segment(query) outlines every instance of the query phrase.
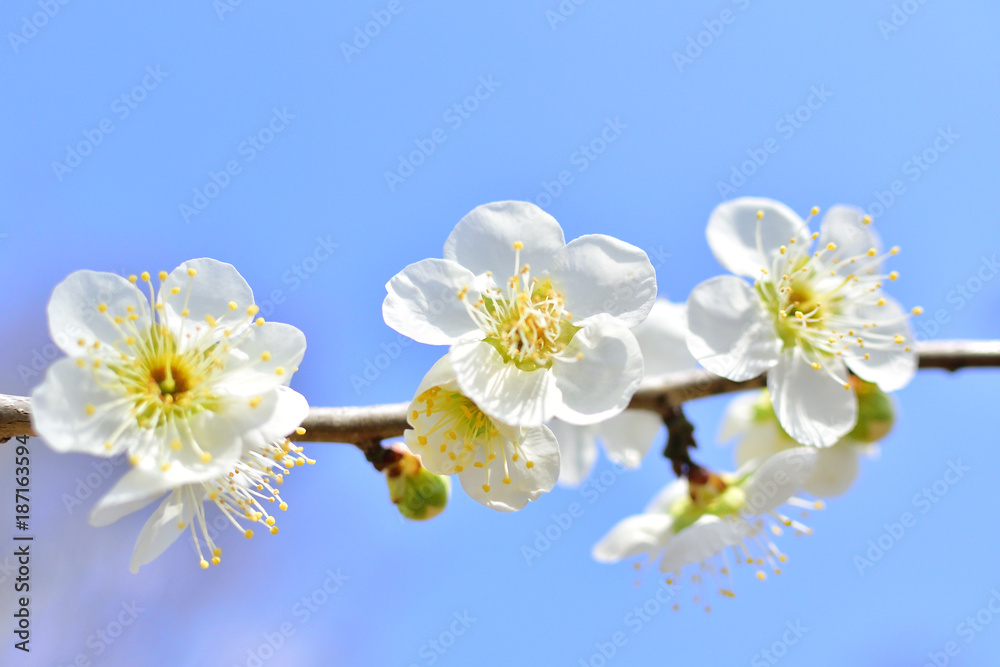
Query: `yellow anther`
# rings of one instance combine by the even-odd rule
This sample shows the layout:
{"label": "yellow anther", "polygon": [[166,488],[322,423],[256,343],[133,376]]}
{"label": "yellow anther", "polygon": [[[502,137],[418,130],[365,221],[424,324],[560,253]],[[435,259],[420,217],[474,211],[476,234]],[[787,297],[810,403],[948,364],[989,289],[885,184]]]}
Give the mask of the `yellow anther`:
{"label": "yellow anther", "polygon": [[171,463],[167,462],[168,463],[161,464],[160,469],[161,467],[161,471],[165,472],[169,470],[171,466]]}
{"label": "yellow anther", "polygon": [[307,432],[305,428],[300,426],[295,429],[295,433],[299,435],[303,435]]}
{"label": "yellow anther", "polygon": [[912,312],[913,315],[921,315],[924,311],[923,307],[918,306],[913,308],[911,312]]}
{"label": "yellow anther", "polygon": [[277,526],[273,526],[270,528],[270,532],[272,535],[276,535],[279,531],[278,527]]}
{"label": "yellow anther", "polygon": [[145,271],[141,273],[141,279],[145,282],[149,282],[150,278],[150,273]]}
{"label": "yellow anther", "polygon": [[85,407],[85,411],[87,415],[91,416],[95,414],[96,410],[95,406],[92,404],[87,404]]}
{"label": "yellow anther", "polygon": [[819,370],[821,367],[820,363],[816,362],[813,362],[811,365],[813,369]]}
{"label": "yellow anther", "polygon": [[764,211],[762,210],[758,210],[756,216],[758,220],[761,220],[764,216]]}
{"label": "yellow anther", "polygon": [[756,574],[757,579],[762,581],[766,579],[766,574],[762,571],[757,571]]}
{"label": "yellow anther", "polygon": [[812,239],[814,240],[818,238],[819,236],[819,232],[814,232],[811,236]]}
{"label": "yellow anther", "polygon": [[826,245],[826,249],[831,251],[836,250],[837,247],[835,243],[831,242]]}
{"label": "yellow anther", "polygon": [[193,268],[189,268],[188,267],[187,272],[190,277],[193,277],[197,275],[197,270]]}
{"label": "yellow anther", "polygon": [[260,317],[255,320],[255,322],[256,326],[260,327],[261,325],[262,327],[265,322],[264,317]]}
{"label": "yellow anther", "polygon": [[886,302],[887,301],[883,298],[881,298],[877,301],[877,305],[880,306],[884,306]]}
{"label": "yellow anther", "polygon": [[244,535],[247,539],[252,538],[254,534],[252,530],[248,529],[247,529],[244,534]]}
{"label": "yellow anther", "polygon": [[275,374],[279,376],[285,375],[285,371],[284,367],[279,366],[274,369]]}
{"label": "yellow anther", "polygon": [[866,253],[868,257],[874,257],[877,253],[876,249],[874,248],[870,248]]}
{"label": "yellow anther", "polygon": [[256,408],[261,404],[262,400],[262,396],[258,395],[250,398],[249,404],[251,408]]}
{"label": "yellow anther", "polygon": [[136,275],[133,274],[128,277],[129,282],[134,284],[136,283],[138,279]]}
{"label": "yellow anther", "polygon": [[76,364],[77,362],[78,367],[82,368],[86,366],[86,362],[83,358],[78,358]]}
{"label": "yellow anther", "polygon": [[866,215],[862,217],[862,222],[867,225],[871,223],[872,222],[872,218],[870,215]]}
{"label": "yellow anther", "polygon": [[843,386],[845,390],[850,390],[850,384],[848,383],[844,383]]}
{"label": "yellow anther", "polygon": [[212,315],[208,314],[205,314],[205,319],[208,324],[213,327],[217,325],[217,321]]}
{"label": "yellow anther", "polygon": [[506,477],[502,479],[503,484],[507,485],[511,484],[511,479],[508,477]]}
{"label": "yellow anther", "polygon": [[810,214],[814,216],[819,214],[818,213],[820,212],[820,208],[817,206],[813,206],[810,211]]}
{"label": "yellow anther", "polygon": [[210,453],[206,452],[202,452],[200,456],[200,460],[204,463],[208,463],[212,461],[212,456]]}
{"label": "yellow anther", "polygon": [[181,312],[182,317],[187,317],[190,313],[189,309],[184,308]]}
{"label": "yellow anther", "polygon": [[515,241],[513,244],[513,249],[517,251],[523,250],[524,246],[523,242],[519,241]]}
{"label": "yellow anther", "polygon": [[787,247],[783,245],[781,246],[780,247],[780,254],[784,255],[787,251]]}
{"label": "yellow anther", "polygon": [[108,307],[106,303],[102,303],[98,304],[98,310],[101,314],[106,312]]}
{"label": "yellow anther", "polygon": [[898,334],[894,336],[894,342],[898,344],[901,344],[905,342],[905,338],[901,335]]}
{"label": "yellow anther", "polygon": [[532,461],[528,461],[526,462],[526,466],[529,470],[530,469],[534,467],[534,462]]}

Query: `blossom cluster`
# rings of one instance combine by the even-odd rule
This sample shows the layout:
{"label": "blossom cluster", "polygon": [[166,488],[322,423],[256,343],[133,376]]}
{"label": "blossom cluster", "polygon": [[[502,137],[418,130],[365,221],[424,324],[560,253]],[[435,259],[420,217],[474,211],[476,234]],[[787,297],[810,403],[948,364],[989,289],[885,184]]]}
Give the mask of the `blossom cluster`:
{"label": "blossom cluster", "polygon": [[[641,513],[624,519],[594,547],[594,558],[607,562],[644,555],[673,578],[689,565],[701,564],[693,579],[730,577],[730,558],[756,564],[758,579],[779,571],[786,557],[771,539],[785,528],[810,532],[780,508],[814,509],[822,503],[798,496],[831,497],[844,493],[859,475],[859,454],[871,454],[892,425],[894,409],[887,393],[904,387],[917,368],[908,313],[881,290],[899,276],[880,267],[898,248],[884,252],[867,216],[851,206],[831,207],[815,232],[793,210],[775,200],[745,198],[723,203],[710,216],[706,236],[713,254],[730,273],[697,284],[684,304],[658,297],[656,274],[644,250],[610,236],[592,233],[567,242],[557,220],[532,203],[511,201],[481,205],[461,219],[444,242],[443,257],[415,261],[389,280],[381,311],[388,326],[418,342],[448,348],[415,387],[402,442],[369,461],[385,472],[392,500],[408,519],[429,519],[444,510],[453,474],[469,497],[501,513],[521,510],[560,483],[578,485],[590,474],[602,443],[609,459],[631,469],[639,466],[667,423],[670,428],[666,452],[679,476]],[[207,530],[206,505],[213,505],[248,538],[255,523],[276,534],[274,508],[287,509],[277,489],[294,467],[313,462],[289,439],[308,414],[307,400],[288,386],[305,352],[305,336],[297,328],[260,319],[249,287],[231,264],[196,258],[157,278],[77,271],[55,288],[48,311],[51,334],[68,356],[54,364],[32,397],[35,430],[57,451],[127,456],[132,467],[93,509],[91,523],[106,525],[165,496],[142,530],[131,561],[133,572],[162,553],[182,532],[190,531],[203,568],[221,561],[221,550]],[[720,440],[738,439],[735,472],[708,470],[677,450],[677,433],[692,429],[676,405],[659,411],[626,410],[642,383],[700,367],[736,382],[766,374],[767,389],[737,398],[726,412]]]}

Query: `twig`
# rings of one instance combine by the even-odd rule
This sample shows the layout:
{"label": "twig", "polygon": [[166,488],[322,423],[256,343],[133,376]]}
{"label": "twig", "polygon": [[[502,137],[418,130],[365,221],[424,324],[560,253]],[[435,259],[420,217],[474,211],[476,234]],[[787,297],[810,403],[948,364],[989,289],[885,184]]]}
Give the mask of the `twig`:
{"label": "twig", "polygon": [[[407,402],[387,405],[330,408],[314,407],[302,426],[307,430],[304,435],[293,437],[298,441],[349,443],[369,452],[372,442],[400,436],[407,427],[406,416]],[[742,382],[733,382],[700,369],[651,379],[644,382],[631,401],[629,408],[650,410],[669,416],[672,407],[694,399],[765,386],[765,376]],[[951,371],[972,367],[1000,367],[1000,340],[984,341],[969,341],[956,340],[919,343],[919,365],[922,370],[936,368]],[[30,399],[18,396],[0,395],[0,440],[22,435],[36,435],[30,426]]]}

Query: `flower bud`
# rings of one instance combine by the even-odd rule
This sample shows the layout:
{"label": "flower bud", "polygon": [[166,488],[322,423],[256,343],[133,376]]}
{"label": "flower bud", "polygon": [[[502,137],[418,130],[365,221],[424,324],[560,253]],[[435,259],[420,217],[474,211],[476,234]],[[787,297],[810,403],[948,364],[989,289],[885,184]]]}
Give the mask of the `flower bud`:
{"label": "flower bud", "polygon": [[399,459],[385,468],[385,472],[391,499],[404,517],[413,520],[425,520],[435,517],[445,509],[450,493],[450,478],[433,474],[426,470],[421,463],[420,457],[411,453],[405,445],[397,444],[392,449],[400,455]]}
{"label": "flower bud", "polygon": [[880,390],[876,384],[867,382],[852,375],[851,381],[858,398],[858,419],[855,428],[849,433],[848,437],[859,442],[872,443],[879,441],[890,431],[894,423],[895,411],[892,399],[885,393]]}

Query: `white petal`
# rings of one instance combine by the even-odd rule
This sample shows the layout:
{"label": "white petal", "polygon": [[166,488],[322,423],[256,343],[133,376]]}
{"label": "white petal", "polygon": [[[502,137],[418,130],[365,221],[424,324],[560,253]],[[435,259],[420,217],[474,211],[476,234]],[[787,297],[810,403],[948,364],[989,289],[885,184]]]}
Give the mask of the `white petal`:
{"label": "white petal", "polygon": [[465,299],[473,304],[479,297],[474,274],[466,268],[452,261],[439,259],[426,259],[406,267],[386,284],[387,294],[382,307],[383,318],[388,326],[418,342],[435,345],[450,344],[464,335],[478,330],[458,292],[465,287],[470,287]]}
{"label": "white petal", "polygon": [[[486,469],[467,468],[459,474],[460,482],[468,495],[487,507],[498,511],[509,512],[521,509],[530,501],[536,500],[543,493],[550,491],[556,483],[560,468],[560,455],[555,436],[547,427],[541,426],[525,430],[520,445],[523,455],[517,462],[507,461],[506,470],[503,457],[499,456],[487,465],[489,472],[489,492],[485,491],[484,486],[487,482]],[[510,484],[503,484],[504,475],[509,474]],[[534,463],[531,468],[526,467],[528,462]]]}
{"label": "white petal", "polygon": [[857,421],[857,398],[853,391],[844,389],[843,384],[847,382],[847,374],[843,363],[838,359],[824,359],[821,363],[828,368],[817,370],[812,368],[810,360],[806,359],[799,348],[795,347],[791,352],[782,355],[781,360],[768,374],[767,383],[774,409],[782,428],[793,438],[801,444],[824,447],[832,445],[852,429]]}
{"label": "white petal", "polygon": [[[261,449],[271,444],[282,441],[294,431],[308,415],[309,407],[305,397],[288,387],[280,386],[273,391],[260,395],[260,401],[254,408],[245,396],[222,396],[218,411],[201,413],[191,420],[192,429],[201,447],[216,457],[234,459],[251,449]],[[233,445],[234,435],[238,446]]]}
{"label": "white petal", "polygon": [[554,259],[553,254],[565,245],[562,229],[554,218],[532,203],[516,201],[505,201],[481,205],[462,218],[450,234],[444,246],[444,258],[456,262],[477,275],[490,271],[501,285],[507,277],[515,275],[515,258],[514,243],[519,241],[525,245],[520,254],[521,264],[529,264],[533,275],[540,275],[550,269]]}
{"label": "white petal", "polygon": [[[57,452],[82,452],[100,456],[115,456],[137,442],[138,427],[130,411],[130,403],[113,404],[122,394],[111,389],[100,386],[95,379],[94,370],[89,364],[81,369],[73,358],[61,358],[51,365],[43,383],[36,387],[32,394],[32,422],[36,431]],[[112,442],[111,449],[105,446],[123,426],[125,431]],[[87,406],[94,406],[94,415],[87,415]]]}
{"label": "white petal", "polygon": [[761,462],[745,485],[746,503],[739,511],[745,516],[755,516],[769,513],[782,505],[797,492],[810,477],[815,469],[818,451],[809,447],[795,447],[774,454]]}
{"label": "white petal", "polygon": [[137,573],[141,566],[149,563],[163,553],[187,528],[193,517],[193,507],[191,501],[185,502],[184,498],[190,490],[180,489],[172,492],[161,504],[143,527],[137,540],[130,564],[131,573]]}
{"label": "white petal", "polygon": [[751,461],[768,457],[786,449],[799,446],[798,443],[789,438],[775,421],[753,425],[745,432],[744,436],[735,449],[734,458],[737,466],[741,468]]}
{"label": "white petal", "polygon": [[673,505],[681,498],[688,495],[689,491],[689,486],[686,478],[679,478],[666,485],[650,502],[645,509],[644,512],[648,514],[654,514],[658,513],[663,514],[669,513]]}
{"label": "white petal", "polygon": [[[875,248],[877,254],[881,253],[881,242],[871,225],[863,224],[864,211],[853,206],[837,205],[829,209],[822,220],[818,247],[824,248],[831,242],[837,246],[835,251],[824,251],[825,258],[847,260],[854,257],[861,257],[858,262],[864,261],[864,267],[873,268],[876,273],[880,270],[879,263],[872,263],[864,256],[870,249]],[[838,263],[837,272],[846,275],[857,270],[858,264],[843,261]]]}
{"label": "white petal", "polygon": [[[160,288],[160,296],[164,303],[163,315],[171,331],[176,332],[183,328],[185,335],[180,342],[182,349],[193,344],[203,345],[207,342],[221,339],[224,331],[228,329],[235,338],[251,324],[246,310],[254,304],[253,291],[233,265],[210,258],[188,260],[171,272]],[[194,277],[188,275],[191,268],[197,273]],[[176,294],[171,294],[171,290],[176,287],[180,291]],[[235,310],[230,308],[230,301],[237,305]],[[215,325],[209,324],[208,317],[216,321]],[[181,315],[185,309],[190,313],[186,316]]]}
{"label": "white petal", "polygon": [[566,307],[577,323],[601,312],[616,316],[626,327],[634,327],[646,318],[655,300],[657,289],[655,272],[645,252],[639,248],[610,236],[596,234],[578,237],[556,253],[556,261],[551,273],[553,284],[565,297]]}
{"label": "white petal", "polygon": [[663,424],[662,417],[654,412],[643,410],[627,410],[600,424],[599,429],[609,459],[630,468],[637,468],[651,446],[657,439]]}
{"label": "white petal", "polygon": [[[845,360],[849,368],[864,380],[876,383],[882,391],[889,392],[898,390],[906,386],[916,373],[918,362],[914,335],[905,311],[899,303],[889,297],[884,297],[886,302],[884,306],[871,305],[858,307],[854,314],[863,321],[878,323],[872,333],[892,339],[896,335],[903,336],[904,343],[889,343],[889,349],[878,349],[872,345],[853,351]],[[865,352],[869,355],[869,359],[864,359]]]}
{"label": "white petal", "polygon": [[[710,217],[706,233],[709,245],[720,264],[732,273],[752,278],[760,277],[762,268],[771,269],[773,256],[778,253],[781,245],[788,245],[793,237],[806,248],[809,241],[807,227],[801,217],[784,204],[770,199],[745,197],[722,203],[714,209]],[[763,219],[758,220],[758,211],[764,211]],[[760,244],[758,247],[758,225],[760,229]]]}
{"label": "white petal", "polygon": [[659,551],[669,534],[674,518],[665,514],[641,514],[628,517],[621,521],[593,547],[592,557],[599,562],[611,563],[642,554],[654,554]]}
{"label": "white petal", "polygon": [[555,418],[547,424],[557,439],[560,451],[561,465],[559,479],[560,485],[575,486],[579,484],[590,474],[597,456],[597,427],[593,425],[589,426],[582,426],[569,424]]}
{"label": "white petal", "polygon": [[563,354],[571,360],[555,359],[552,372],[562,396],[562,404],[556,409],[556,416],[565,421],[576,424],[593,424],[609,418],[624,410],[641,381],[643,372],[642,357],[637,341],[630,330],[609,315],[599,315],[590,319],[582,329],[575,334]]}
{"label": "white petal", "polygon": [[743,392],[730,401],[725,410],[717,439],[722,443],[726,443],[737,436],[746,434],[755,424],[755,418],[757,411],[757,406],[763,394],[763,390]]}
{"label": "white petal", "polygon": [[527,371],[520,370],[512,363],[504,363],[496,349],[486,342],[471,340],[463,340],[452,345],[449,355],[461,392],[492,418],[511,425],[528,427],[540,425],[555,416],[561,399],[553,373],[546,369]]}
{"label": "white petal", "polygon": [[697,368],[697,361],[691,354],[687,347],[686,338],[688,330],[686,304],[677,304],[661,298],[655,301],[647,319],[632,329],[644,358],[644,372],[647,377]]}
{"label": "white petal", "polygon": [[145,506],[166,492],[188,484],[194,484],[207,481],[226,473],[229,468],[222,466],[206,466],[200,475],[190,475],[178,470],[177,466],[173,466],[168,472],[162,472],[152,461],[150,466],[143,462],[120,478],[108,493],[100,499],[93,509],[89,519],[91,525],[97,527],[105,526]]}
{"label": "white petal", "polygon": [[858,476],[860,467],[858,457],[858,447],[846,440],[842,440],[832,447],[817,450],[817,461],[811,477],[805,481],[802,488],[807,492],[818,497],[835,497],[844,494],[852,485]]}
{"label": "white petal", "polygon": [[703,516],[692,525],[683,529],[667,540],[659,568],[662,573],[678,572],[686,565],[699,563],[720,552],[728,546],[739,544],[749,532],[746,526],[741,522],[729,519],[720,519],[714,516]]}
{"label": "white petal", "polygon": [[281,385],[287,385],[300,364],[306,349],[305,335],[296,327],[284,323],[266,322],[260,326],[254,326],[238,347],[230,351],[224,358],[225,368],[224,372],[211,377],[219,390],[229,394],[247,396],[270,391]]}
{"label": "white petal", "polygon": [[[103,352],[117,353],[113,348],[113,343],[132,333],[126,334],[112,321],[115,316],[127,318],[130,306],[139,317],[132,325],[136,330],[147,331],[150,323],[148,298],[126,279],[112,273],[83,270],[73,273],[55,287],[47,308],[50,335],[57,346],[71,356],[79,356],[86,352],[93,352],[93,343],[99,341]],[[98,310],[99,303],[107,305],[107,312],[102,314]],[[81,338],[85,343],[84,347],[79,345]]]}
{"label": "white petal", "polygon": [[689,331],[687,341],[690,352],[709,371],[735,381],[743,381],[756,377],[775,364],[780,356],[781,342],[775,331],[774,323],[761,307],[758,297],[746,282],[733,276],[720,276],[701,283],[692,290],[687,303]]}

